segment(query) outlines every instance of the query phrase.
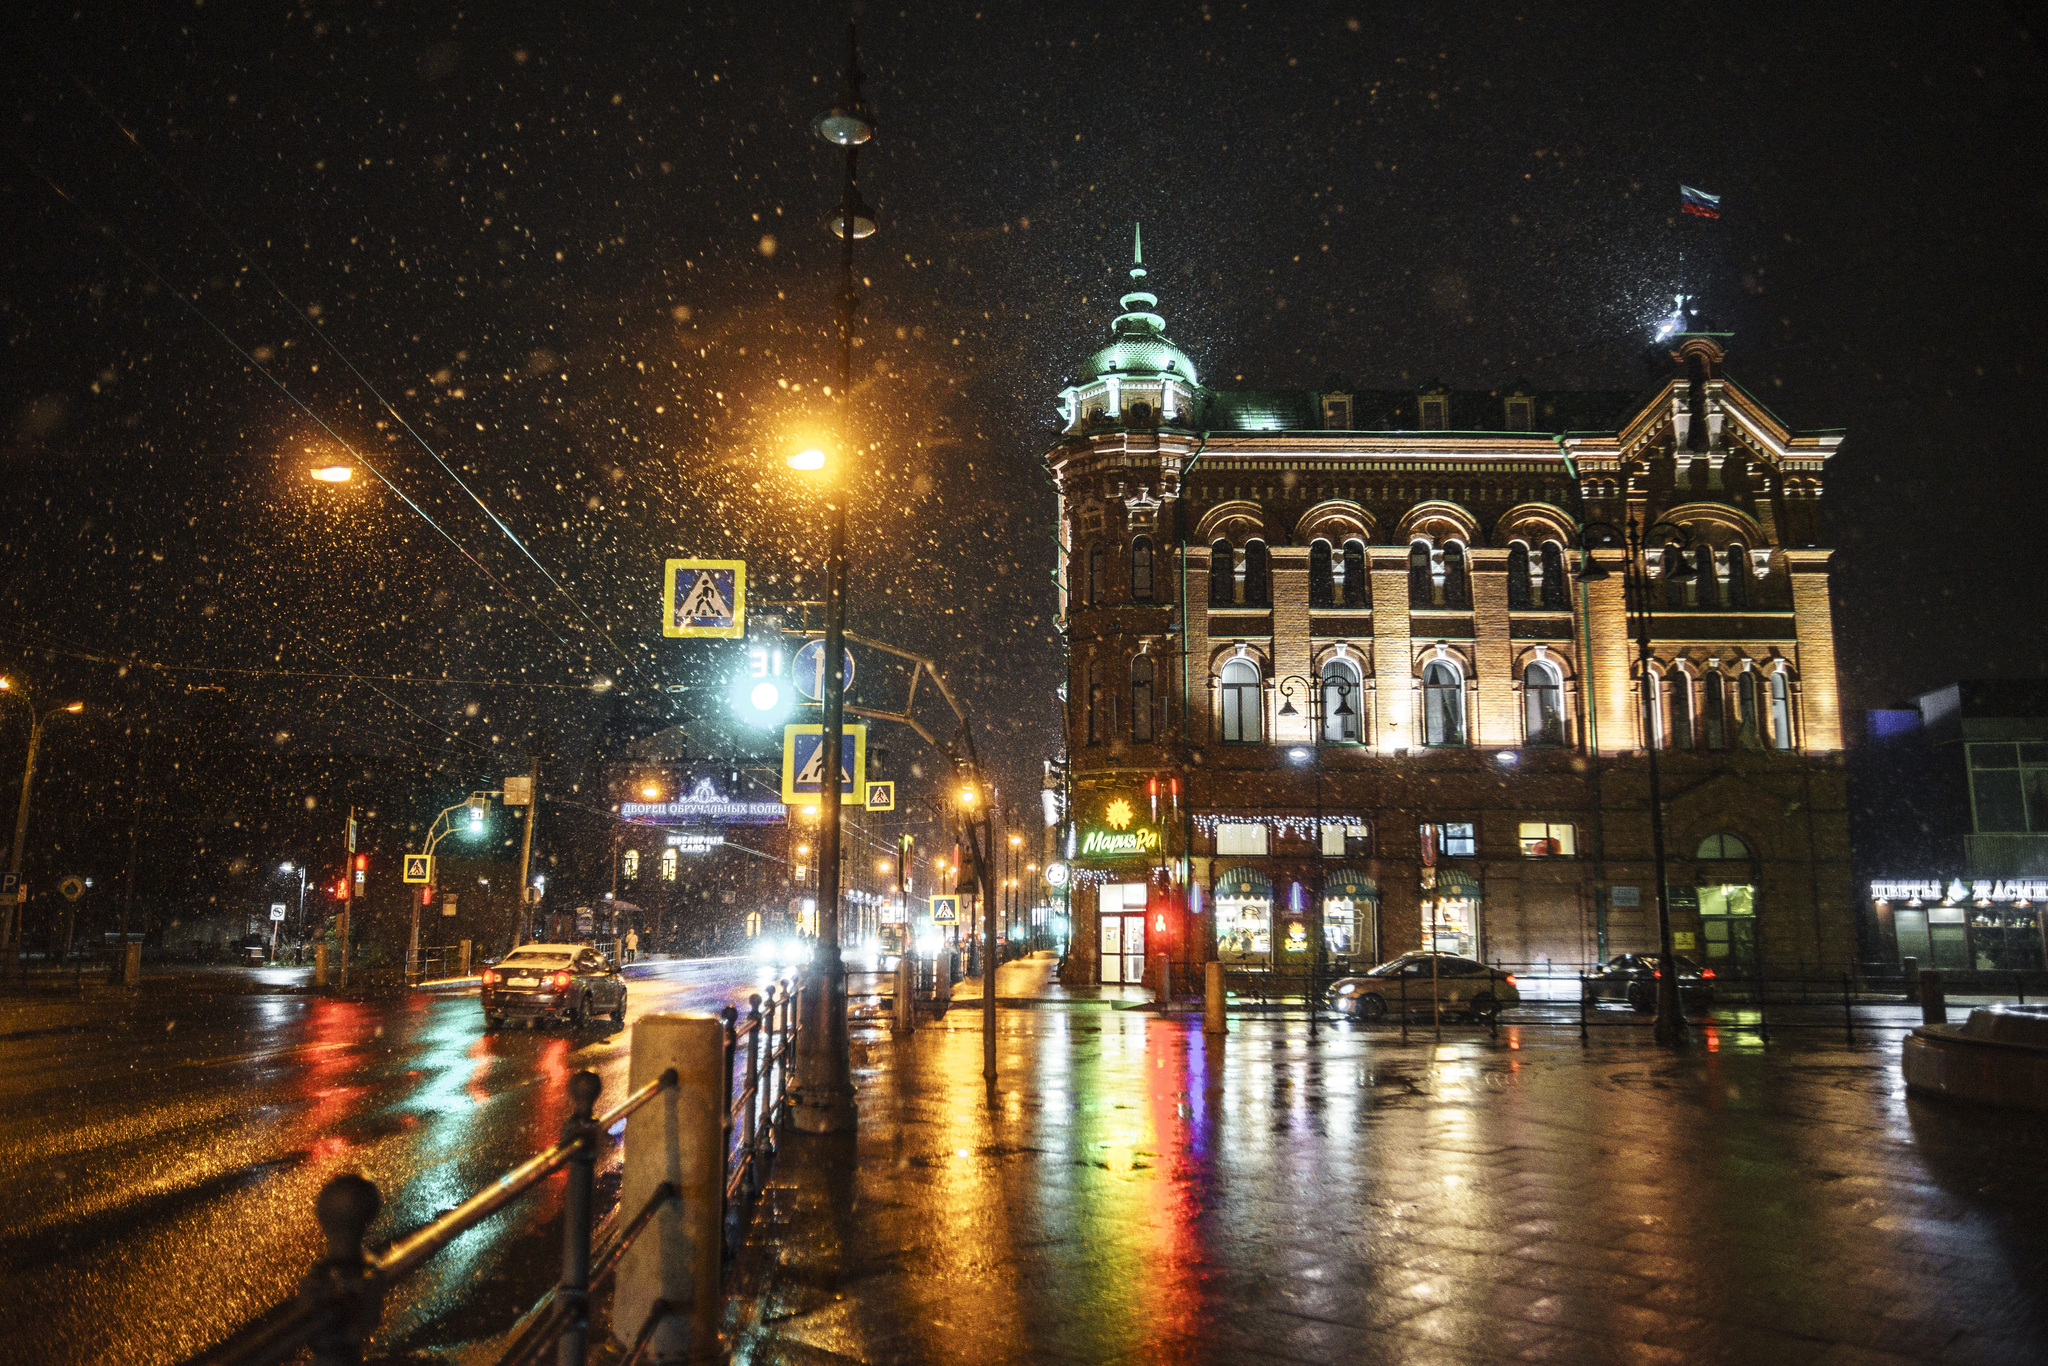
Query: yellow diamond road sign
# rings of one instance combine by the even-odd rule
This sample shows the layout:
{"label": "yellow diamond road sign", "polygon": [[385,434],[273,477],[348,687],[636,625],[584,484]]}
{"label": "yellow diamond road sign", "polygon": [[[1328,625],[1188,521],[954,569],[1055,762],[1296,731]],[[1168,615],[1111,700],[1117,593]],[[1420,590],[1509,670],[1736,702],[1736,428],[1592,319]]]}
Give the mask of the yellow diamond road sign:
{"label": "yellow diamond road sign", "polygon": [[744,561],[675,559],[665,561],[663,634],[668,637],[721,638],[744,637],[746,568]]}

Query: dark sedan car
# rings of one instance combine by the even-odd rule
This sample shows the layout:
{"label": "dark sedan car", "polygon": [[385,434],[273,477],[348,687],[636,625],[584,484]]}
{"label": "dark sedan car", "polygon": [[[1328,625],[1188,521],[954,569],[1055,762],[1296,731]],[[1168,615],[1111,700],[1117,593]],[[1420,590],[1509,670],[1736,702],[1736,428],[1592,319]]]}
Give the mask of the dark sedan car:
{"label": "dark sedan car", "polygon": [[[1595,1007],[1605,1001],[1623,1002],[1639,1013],[1652,1013],[1656,1008],[1656,986],[1661,967],[1660,955],[1631,953],[1615,956],[1608,964],[1586,979],[1583,988],[1584,1002]],[[1711,1008],[1714,1001],[1714,972],[1712,968],[1703,969],[1682,955],[1676,955],[1681,1007],[1689,1012]]]}
{"label": "dark sedan car", "polygon": [[528,944],[481,973],[481,1003],[487,1027],[496,1027],[511,1018],[531,1021],[562,1020],[574,1026],[590,1022],[599,1015],[608,1014],[615,1023],[624,1023],[628,989],[616,966],[590,946],[574,944]]}

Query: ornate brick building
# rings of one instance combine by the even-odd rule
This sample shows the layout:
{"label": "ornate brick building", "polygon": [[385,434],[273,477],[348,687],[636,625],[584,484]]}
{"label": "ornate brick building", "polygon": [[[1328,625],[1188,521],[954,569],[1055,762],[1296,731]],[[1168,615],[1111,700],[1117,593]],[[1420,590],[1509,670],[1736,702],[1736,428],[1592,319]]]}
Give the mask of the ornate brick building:
{"label": "ornate brick building", "polygon": [[[1164,952],[1186,971],[1215,956],[1249,973],[1305,971],[1318,955],[1358,965],[1425,944],[1512,964],[1574,965],[1656,944],[1645,747],[1660,747],[1677,941],[1730,976],[1850,963],[1854,939],[1829,575],[1817,500],[1839,432],[1792,430],[1724,373],[1725,334],[1672,334],[1669,375],[1645,392],[1468,391],[1246,392],[1210,388],[1169,339],[1140,264],[1110,338],[1060,396],[1063,435],[1046,457],[1059,491],[1070,795],[1075,977],[1136,981],[1146,956]],[[1653,642],[1647,708],[1625,597],[1625,528],[1639,528]]]}

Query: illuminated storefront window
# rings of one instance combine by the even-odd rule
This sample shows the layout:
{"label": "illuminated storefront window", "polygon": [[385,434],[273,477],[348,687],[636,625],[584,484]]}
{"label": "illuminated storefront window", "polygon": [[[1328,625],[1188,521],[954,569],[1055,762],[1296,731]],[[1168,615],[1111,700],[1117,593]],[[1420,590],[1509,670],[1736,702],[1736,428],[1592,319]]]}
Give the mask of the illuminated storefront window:
{"label": "illuminated storefront window", "polygon": [[1347,868],[1340,868],[1327,873],[1323,895],[1322,914],[1325,953],[1332,959],[1376,960],[1379,891],[1373,879]]}
{"label": "illuminated storefront window", "polygon": [[1451,870],[1439,870],[1433,895],[1425,894],[1422,906],[1422,929],[1424,945],[1440,952],[1472,958],[1480,956],[1480,889],[1476,880],[1465,874]]}
{"label": "illuminated storefront window", "polygon": [[1756,959],[1755,886],[1722,884],[1714,886],[1699,886],[1696,891],[1701,928],[1700,951],[1707,965],[1723,973],[1753,971]]}
{"label": "illuminated storefront window", "polygon": [[621,875],[624,880],[629,881],[636,880],[639,872],[640,853],[635,849],[626,849],[622,855],[621,862]]}
{"label": "illuminated storefront window", "polygon": [[1273,896],[1270,881],[1251,868],[1230,869],[1217,883],[1214,896],[1216,934],[1218,957],[1222,962],[1269,965],[1273,950]]}
{"label": "illuminated storefront window", "polygon": [[676,880],[678,868],[678,850],[672,847],[663,850],[659,861],[659,873],[662,881],[671,882]]}

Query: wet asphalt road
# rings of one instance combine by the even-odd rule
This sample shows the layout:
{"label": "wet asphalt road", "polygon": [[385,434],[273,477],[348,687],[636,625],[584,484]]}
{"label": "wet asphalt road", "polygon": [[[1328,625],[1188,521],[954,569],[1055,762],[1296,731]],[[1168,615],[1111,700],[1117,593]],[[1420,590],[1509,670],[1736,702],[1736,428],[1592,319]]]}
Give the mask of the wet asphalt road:
{"label": "wet asphalt road", "polygon": [[[604,1079],[603,1104],[624,1091],[628,1033],[607,1023],[581,1031],[484,1031],[474,989],[350,1001],[299,993],[304,973],[257,970],[151,977],[133,997],[101,987],[81,999],[34,997],[0,1000],[0,1291],[0,1357],[14,1363],[167,1362],[201,1349],[290,1292],[321,1248],[311,1204],[322,1182],[344,1169],[366,1174],[386,1196],[373,1242],[410,1231],[559,1136],[569,1075],[587,1067]],[[391,1356],[496,1337],[555,1280],[558,1259],[559,1179],[452,1245],[388,1300],[380,1349]],[[772,981],[769,971],[738,959],[632,967],[628,1024],[641,1013],[715,1011]],[[609,1207],[617,1186],[616,1149],[599,1168],[599,1205]]]}

